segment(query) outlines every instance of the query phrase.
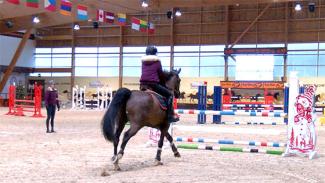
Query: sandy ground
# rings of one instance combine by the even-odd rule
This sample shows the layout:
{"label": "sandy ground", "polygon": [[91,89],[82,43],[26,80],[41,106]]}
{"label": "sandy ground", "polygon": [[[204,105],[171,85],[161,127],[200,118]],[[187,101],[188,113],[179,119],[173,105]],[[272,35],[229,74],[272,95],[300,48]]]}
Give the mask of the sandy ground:
{"label": "sandy ground", "polygon": [[[162,155],[163,166],[154,166],[154,159],[156,151],[155,147],[146,148],[145,144],[148,139],[148,129],[144,128],[127,144],[124,157],[119,163],[123,171],[117,172],[113,171],[113,167],[110,161],[113,151],[112,144],[105,141],[101,133],[100,122],[104,112],[92,111],[77,111],[63,110],[57,113],[56,124],[56,133],[46,134],[45,129],[44,118],[40,119],[25,117],[5,116],[7,108],[0,108],[0,182],[138,182],[274,182],[325,182],[325,163],[324,159],[325,143],[325,126],[317,126],[318,138],[317,150],[320,155],[318,159],[312,160],[302,157],[293,157],[285,158],[275,155],[197,150],[191,150],[179,149],[182,158],[174,158],[170,148],[164,148]],[[183,116],[174,129],[174,136],[186,136],[237,140],[276,141],[285,142],[286,134],[286,129],[284,125],[271,126],[267,125],[262,126],[232,125],[213,125],[209,116],[207,125],[196,125],[196,115]],[[106,172],[108,176],[101,176],[102,172]],[[227,120],[233,120],[229,116]]]}

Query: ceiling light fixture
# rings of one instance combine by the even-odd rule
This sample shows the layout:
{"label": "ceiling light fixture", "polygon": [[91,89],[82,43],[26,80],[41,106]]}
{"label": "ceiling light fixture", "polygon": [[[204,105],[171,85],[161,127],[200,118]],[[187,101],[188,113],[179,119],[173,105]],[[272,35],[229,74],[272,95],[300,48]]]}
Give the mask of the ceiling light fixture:
{"label": "ceiling light fixture", "polygon": [[37,24],[41,21],[40,20],[36,15],[33,19],[33,23]]}
{"label": "ceiling light fixture", "polygon": [[295,10],[297,11],[301,11],[302,9],[302,5],[299,3],[298,2],[295,6]]}
{"label": "ceiling light fixture", "polygon": [[175,8],[175,16],[179,16],[178,17],[182,15],[182,14],[179,8]]}
{"label": "ceiling light fixture", "polygon": [[73,28],[73,29],[77,31],[78,30],[80,30],[80,25],[79,24],[75,24]]}
{"label": "ceiling light fixture", "polygon": [[143,8],[147,8],[149,5],[147,1],[148,0],[143,0],[141,5]]}

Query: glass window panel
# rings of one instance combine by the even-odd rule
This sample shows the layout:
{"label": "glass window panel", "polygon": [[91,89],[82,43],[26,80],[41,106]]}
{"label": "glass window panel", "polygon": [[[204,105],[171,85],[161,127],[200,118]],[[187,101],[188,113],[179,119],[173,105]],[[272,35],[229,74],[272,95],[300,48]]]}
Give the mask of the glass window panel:
{"label": "glass window panel", "polygon": [[318,54],[318,51],[288,51],[289,56],[290,55],[295,55],[293,54],[300,55],[305,55],[314,54]]}
{"label": "glass window panel", "polygon": [[158,57],[170,57],[170,53],[158,53],[158,55],[157,53]]}
{"label": "glass window panel", "polygon": [[75,66],[97,66],[97,58],[76,58],[75,61]]}
{"label": "glass window panel", "polygon": [[44,77],[51,77],[51,73],[30,73],[29,75],[35,77],[39,77],[37,76]]}
{"label": "glass window panel", "polygon": [[76,47],[75,49],[75,53],[97,53],[98,52],[98,48],[96,47]]}
{"label": "glass window panel", "polygon": [[319,54],[325,54],[325,51],[319,51]]}
{"label": "glass window panel", "polygon": [[201,52],[200,56],[202,57],[207,56],[222,56],[223,57],[224,56],[224,52],[214,52],[210,53],[212,52],[208,53]]}
{"label": "glass window panel", "polygon": [[222,51],[223,53],[225,46],[226,45],[202,45],[201,48],[201,52],[214,51]]}
{"label": "glass window panel", "polygon": [[287,60],[288,58],[288,65],[316,65],[317,63],[317,57],[319,56],[315,55],[288,55]]}
{"label": "glass window panel", "polygon": [[319,63],[317,64],[321,65],[325,65],[325,55],[319,55]]}
{"label": "glass window panel", "polygon": [[224,57],[201,57],[200,64],[202,66],[224,66]]}
{"label": "glass window panel", "polygon": [[319,49],[325,49],[325,43],[319,43]]}
{"label": "glass window panel", "polygon": [[174,66],[197,66],[198,68],[199,64],[199,57],[175,57],[174,60]]}
{"label": "glass window panel", "polygon": [[286,45],[282,44],[258,44],[257,47],[260,48],[270,48],[279,47],[283,47]]}
{"label": "glass window panel", "polygon": [[52,53],[72,53],[72,48],[53,48],[52,51]]}
{"label": "glass window panel", "polygon": [[73,56],[70,54],[53,54],[52,57],[54,58],[55,57],[66,58],[70,58]]}
{"label": "glass window panel", "polygon": [[256,44],[238,44],[233,47],[234,48],[256,48]]}
{"label": "glass window panel", "polygon": [[75,57],[78,58],[90,58],[88,57],[92,58],[90,57],[97,58],[98,55],[96,54],[75,54]]}
{"label": "glass window panel", "polygon": [[119,53],[120,49],[119,47],[99,47],[98,49],[98,53]]}
{"label": "glass window panel", "polygon": [[169,67],[170,65],[170,57],[160,57],[161,63],[163,67],[166,66],[164,67]]}
{"label": "glass window panel", "polygon": [[53,58],[52,63],[52,67],[71,67],[71,58]]}
{"label": "glass window panel", "polygon": [[295,43],[291,44],[288,44],[288,50],[311,50],[318,49],[318,43]]}
{"label": "glass window panel", "polygon": [[123,76],[132,77],[140,77],[141,75],[141,67],[123,67]]}
{"label": "glass window panel", "polygon": [[123,57],[134,57],[139,59],[140,61],[143,55],[144,57],[144,54],[123,54]]}
{"label": "glass window panel", "polygon": [[274,66],[274,68],[273,73],[274,77],[283,77],[283,73],[284,75],[283,70],[284,66]]}
{"label": "glass window panel", "polygon": [[51,58],[51,54],[37,54],[36,53],[35,58]]}
{"label": "glass window panel", "polygon": [[119,58],[119,54],[98,54],[98,57],[107,58],[116,58],[114,57]]}
{"label": "glass window panel", "polygon": [[111,77],[118,76],[119,74],[119,68],[117,67],[101,67],[99,68],[98,69],[98,76],[101,77]]}
{"label": "glass window panel", "polygon": [[98,61],[98,66],[119,66],[119,58],[99,58]]}
{"label": "glass window panel", "polygon": [[228,69],[228,76],[234,78],[235,80],[236,71],[236,67],[234,66],[229,66]]}
{"label": "glass window panel", "polygon": [[138,57],[124,57],[123,60],[123,66],[141,66],[142,64],[141,58],[140,60]]}
{"label": "glass window panel", "polygon": [[165,52],[170,52],[171,51],[171,47],[169,46],[158,46],[156,47],[158,51],[158,53]]}
{"label": "glass window panel", "polygon": [[316,77],[317,75],[317,67],[315,66],[288,66],[287,69],[289,76],[291,71],[297,71],[298,73],[298,77]]}
{"label": "glass window panel", "polygon": [[321,77],[325,77],[325,66],[319,66],[318,69],[318,76]]}
{"label": "glass window panel", "polygon": [[67,77],[71,76],[71,73],[69,72],[61,72],[63,73],[60,72],[58,73],[52,73],[52,77]]}
{"label": "glass window panel", "polygon": [[176,53],[175,52],[174,57],[198,57],[199,55],[199,53]]}
{"label": "glass window panel", "polygon": [[200,67],[200,77],[223,77],[224,75],[224,67]]}
{"label": "glass window panel", "polygon": [[51,67],[51,58],[36,58],[35,61],[35,67],[38,68],[42,67],[49,68]]}
{"label": "glass window panel", "polygon": [[129,52],[134,53],[143,53],[144,55],[146,48],[147,47],[123,47],[123,52],[125,53]]}
{"label": "glass window panel", "polygon": [[234,60],[230,57],[228,57],[228,65],[231,66],[236,66],[236,61]]}
{"label": "glass window panel", "polygon": [[274,56],[274,65],[284,65],[284,57],[282,56]]}
{"label": "glass window panel", "polygon": [[52,49],[50,48],[35,48],[35,52],[36,54],[43,53],[51,53]]}
{"label": "glass window panel", "polygon": [[181,67],[180,77],[199,77],[199,67]]}
{"label": "glass window panel", "polygon": [[168,66],[164,67],[165,66],[162,67],[163,71],[170,71],[170,67],[169,66],[167,67]]}
{"label": "glass window panel", "polygon": [[90,77],[97,77],[97,67],[75,67],[75,76]]}
{"label": "glass window panel", "polygon": [[174,52],[199,52],[199,46],[174,46]]}

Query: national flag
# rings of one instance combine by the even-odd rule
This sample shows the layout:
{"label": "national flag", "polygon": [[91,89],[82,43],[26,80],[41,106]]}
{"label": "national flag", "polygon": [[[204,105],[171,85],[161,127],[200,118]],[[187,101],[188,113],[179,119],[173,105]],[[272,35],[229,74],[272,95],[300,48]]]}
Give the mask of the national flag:
{"label": "national flag", "polygon": [[60,12],[62,15],[71,16],[72,3],[70,1],[66,0],[61,0],[61,5]]}
{"label": "national flag", "polygon": [[19,3],[20,5],[20,1],[18,0],[7,0],[7,2],[18,5]]}
{"label": "national flag", "polygon": [[140,21],[140,31],[142,32],[146,32],[148,27],[148,25],[147,21],[141,20]]}
{"label": "national flag", "polygon": [[77,18],[80,20],[88,20],[88,16],[87,7],[82,5],[78,5],[77,8]]}
{"label": "national flag", "polygon": [[56,9],[56,0],[44,0],[44,8],[49,11],[55,11]]}
{"label": "national flag", "polygon": [[132,23],[131,28],[138,31],[140,30],[140,20],[134,17],[132,17]]}
{"label": "national flag", "polygon": [[126,14],[120,13],[117,14],[118,20],[118,24],[121,26],[125,26],[126,24]]}
{"label": "national flag", "polygon": [[97,16],[96,17],[97,21],[101,22],[105,22],[105,11],[100,9],[98,10],[97,11]]}
{"label": "national flag", "polygon": [[114,23],[114,19],[115,19],[114,13],[109,12],[105,12],[105,22],[110,23]]}
{"label": "national flag", "polygon": [[26,6],[29,7],[38,8],[39,6],[39,0],[26,0]]}
{"label": "national flag", "polygon": [[155,28],[153,23],[148,23],[148,33],[150,34],[154,34],[155,32]]}

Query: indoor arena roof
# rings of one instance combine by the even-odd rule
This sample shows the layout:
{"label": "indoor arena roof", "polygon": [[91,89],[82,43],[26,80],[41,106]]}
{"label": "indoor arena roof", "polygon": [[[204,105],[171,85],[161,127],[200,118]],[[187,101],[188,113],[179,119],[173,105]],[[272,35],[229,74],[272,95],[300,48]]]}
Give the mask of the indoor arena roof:
{"label": "indoor arena roof", "polygon": [[[12,32],[15,31],[22,30],[33,27],[37,28],[53,26],[76,22],[76,16],[65,16],[61,15],[58,11],[54,12],[48,12],[43,8],[43,4],[44,0],[40,0],[40,4],[39,8],[27,8],[24,2],[26,1],[21,1],[19,5],[10,4],[5,0],[0,0],[0,33]],[[186,7],[202,7],[220,5],[252,4],[261,3],[275,3],[292,1],[294,0],[149,0],[149,10],[153,12],[158,12],[163,11],[177,7],[179,8]],[[88,7],[90,18],[94,18],[96,14],[96,9],[101,8],[115,13],[119,12],[128,14],[132,14],[143,13],[145,12],[141,5],[141,0],[83,0],[79,1],[75,0],[71,0],[73,6],[73,14],[76,13],[76,4],[83,4]],[[32,18],[37,15],[40,18],[42,22],[36,26],[32,24]],[[5,25],[7,21],[11,21],[15,25],[11,28],[7,28],[9,27]],[[57,3],[57,9],[59,9],[59,3]]]}

